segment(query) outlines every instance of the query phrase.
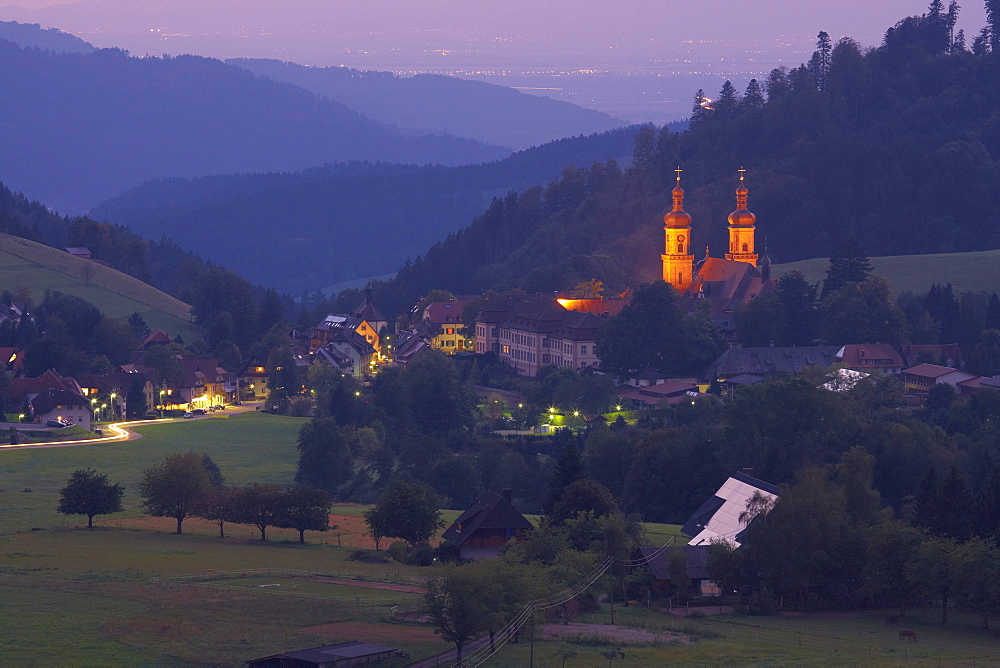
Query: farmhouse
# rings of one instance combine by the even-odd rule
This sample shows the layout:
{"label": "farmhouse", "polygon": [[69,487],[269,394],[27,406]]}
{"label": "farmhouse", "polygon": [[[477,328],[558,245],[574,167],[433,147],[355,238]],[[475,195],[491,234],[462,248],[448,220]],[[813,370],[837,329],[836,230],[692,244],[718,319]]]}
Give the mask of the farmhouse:
{"label": "farmhouse", "polygon": [[[688,591],[696,596],[713,596],[719,593],[717,585],[708,578],[706,565],[709,545],[696,545],[672,546],[667,548],[655,547],[638,547],[633,556],[634,561],[645,561],[653,577],[653,591],[657,596],[664,597],[670,596],[678,591],[678,584],[671,573],[671,564],[682,564],[683,568],[674,567],[675,575],[684,573],[689,580]],[[683,559],[678,559],[673,555],[683,555]]]}
{"label": "farmhouse", "polygon": [[707,545],[714,539],[722,539],[730,541],[738,547],[746,525],[738,517],[747,510],[747,502],[758,492],[765,498],[772,501],[779,495],[779,490],[775,485],[759,480],[743,472],[736,472],[724,483],[716,493],[694,512],[681,529],[684,535],[691,537],[690,545]]}
{"label": "farmhouse", "polygon": [[511,489],[504,489],[502,496],[492,492],[487,492],[469,509],[462,514],[443,534],[443,539],[458,545],[461,559],[483,559],[497,557],[501,547],[510,539],[516,539],[533,525],[511,505]]}

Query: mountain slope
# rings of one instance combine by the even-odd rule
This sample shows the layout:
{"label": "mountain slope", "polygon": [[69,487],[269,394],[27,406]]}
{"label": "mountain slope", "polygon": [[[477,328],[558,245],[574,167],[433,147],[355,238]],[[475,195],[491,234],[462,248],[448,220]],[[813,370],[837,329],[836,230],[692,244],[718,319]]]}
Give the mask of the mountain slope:
{"label": "mountain slope", "polygon": [[124,319],[135,312],[140,313],[152,329],[163,329],[172,336],[182,335],[185,340],[192,341],[202,336],[200,329],[191,320],[191,307],[184,303],[132,277],[95,262],[75,257],[63,251],[14,236],[2,235],[0,239],[0,288],[16,293],[26,287],[35,302],[40,302],[46,290],[58,291],[85,299],[101,310],[108,317]]}
{"label": "mountain slope", "polygon": [[394,128],[373,121],[342,105],[289,84],[272,81],[216,60],[190,56],[171,58],[134,58],[119,50],[107,49],[87,54],[56,54],[0,40],[0,61],[4,90],[0,100],[0,180],[60,210],[79,211],[151,178],[239,172],[295,170],[335,160],[383,160],[396,162],[456,164],[477,163],[507,156],[509,151],[458,138],[441,136],[407,137]]}
{"label": "mountain slope", "polygon": [[97,49],[93,45],[73,35],[54,28],[43,29],[37,24],[25,24],[12,21],[0,21],[0,39],[6,40],[25,47],[36,47],[58,53],[91,53]]}
{"label": "mountain slope", "polygon": [[641,131],[637,138],[634,167],[618,179],[601,179],[578,169],[542,192],[495,207],[400,271],[396,279],[378,287],[385,310],[404,309],[434,287],[465,294],[496,287],[546,291],[570,288],[578,281],[596,277],[615,290],[659,277],[663,244],[662,217],[668,208],[677,165],[683,166],[684,209],[693,216],[692,246],[698,259],[707,245],[716,258],[727,248],[727,215],[734,209],[738,167],[746,165],[750,210],[757,215],[757,247],[778,262],[827,256],[852,237],[872,256],[979,251],[1000,248],[1000,54],[932,53],[927,45],[925,18],[913,17],[894,27],[881,48],[863,52],[851,39],[838,43],[821,91],[808,67],[770,73],[769,97],[731,98],[700,115],[687,133]]}
{"label": "mountain slope", "polygon": [[556,178],[568,163],[587,164],[629,154],[635,127],[592,136],[566,139],[517,153],[504,160],[482,165],[450,168],[361,163],[329,165],[293,174],[233,175],[192,179],[166,179],[146,183],[98,206],[90,213],[96,218],[124,224],[143,236],[154,236],[166,229],[183,246],[200,250],[252,280],[296,294],[344,280],[388,273],[425,248],[430,240],[439,239],[456,230],[488,206],[492,198]]}
{"label": "mountain slope", "polygon": [[288,82],[338,101],[373,119],[415,131],[445,133],[474,139],[487,143],[523,149],[565,137],[606,131],[627,124],[604,113],[584,108],[570,103],[527,94],[503,86],[439,75],[424,74],[403,78],[388,72],[364,72],[345,67],[307,67],[293,63],[261,59],[227,59],[225,62],[275,80]]}

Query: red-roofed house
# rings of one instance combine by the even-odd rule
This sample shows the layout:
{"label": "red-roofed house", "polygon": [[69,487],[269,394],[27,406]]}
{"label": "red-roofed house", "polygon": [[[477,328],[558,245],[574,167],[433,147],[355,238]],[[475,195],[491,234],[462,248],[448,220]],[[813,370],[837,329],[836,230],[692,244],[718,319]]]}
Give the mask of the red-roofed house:
{"label": "red-roofed house", "polygon": [[475,338],[467,335],[462,315],[465,305],[472,301],[473,297],[459,297],[454,300],[429,303],[424,310],[421,322],[417,325],[418,332],[428,339],[431,347],[447,354],[454,354],[458,352],[471,352],[475,350]]}
{"label": "red-roofed house", "polygon": [[906,365],[902,355],[890,344],[875,343],[871,344],[849,344],[840,349],[836,355],[836,360],[846,367],[854,370],[867,372],[876,371],[893,374],[900,374]]}
{"label": "red-roofed house", "polygon": [[33,421],[43,424],[50,420],[54,419],[80,426],[88,430],[91,428],[91,401],[79,393],[71,390],[48,389],[33,397],[30,401],[30,409]]}
{"label": "red-roofed house", "polygon": [[8,397],[16,405],[23,405],[39,394],[48,390],[69,391],[82,395],[82,389],[75,379],[62,377],[53,370],[48,370],[40,376],[35,378],[18,378],[13,380],[7,390]]}
{"label": "red-roofed house", "polygon": [[[963,391],[960,384],[976,379],[976,375],[961,371],[954,368],[925,363],[906,369],[903,373],[903,379],[907,395],[916,398],[923,398],[934,384],[950,384],[959,392]],[[972,391],[976,388],[967,385]]]}
{"label": "red-roofed house", "polygon": [[508,540],[520,538],[533,525],[511,504],[511,489],[504,489],[502,495],[491,492],[487,492],[469,509],[462,514],[442,535],[443,539],[458,545],[461,559],[484,559],[498,556],[500,549]]}

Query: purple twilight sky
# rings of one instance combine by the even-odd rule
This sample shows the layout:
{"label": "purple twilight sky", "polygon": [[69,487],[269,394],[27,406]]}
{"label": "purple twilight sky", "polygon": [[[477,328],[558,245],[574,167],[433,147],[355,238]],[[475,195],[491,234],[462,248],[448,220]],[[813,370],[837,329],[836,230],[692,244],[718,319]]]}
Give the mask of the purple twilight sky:
{"label": "purple twilight sky", "polygon": [[[834,37],[851,36],[866,46],[877,45],[886,29],[900,19],[927,10],[923,0],[512,0],[87,0],[62,5],[48,0],[0,0],[0,19],[32,22],[69,31],[100,47],[117,46],[137,54],[190,53],[221,58],[234,57],[276,58],[311,65],[344,65],[362,69],[392,70],[402,75],[430,72],[487,80],[565,99],[633,120],[663,121],[685,115],[696,87],[716,92],[726,77],[739,86],[781,64],[795,66],[808,58],[820,29]],[[982,0],[967,0],[959,24],[971,40],[986,20]]]}

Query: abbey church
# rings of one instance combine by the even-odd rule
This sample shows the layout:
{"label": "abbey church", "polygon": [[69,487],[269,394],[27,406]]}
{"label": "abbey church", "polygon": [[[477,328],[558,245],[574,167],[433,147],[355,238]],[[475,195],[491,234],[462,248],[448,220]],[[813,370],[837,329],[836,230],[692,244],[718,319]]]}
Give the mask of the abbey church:
{"label": "abbey church", "polygon": [[704,258],[696,262],[691,251],[692,216],[683,210],[684,191],[680,186],[681,170],[677,168],[677,184],[672,192],[673,202],[672,210],[664,216],[665,251],[662,255],[662,278],[680,292],[686,300],[707,300],[711,319],[728,338],[732,339],[735,333],[731,315],[739,305],[765,292],[777,290],[770,276],[771,263],[766,251],[758,266],[759,257],[755,249],[756,216],[748,210],[748,190],[745,185],[745,170],[741,168],[736,196],[736,209],[728,216],[729,246],[724,258],[712,258],[706,246]]}

